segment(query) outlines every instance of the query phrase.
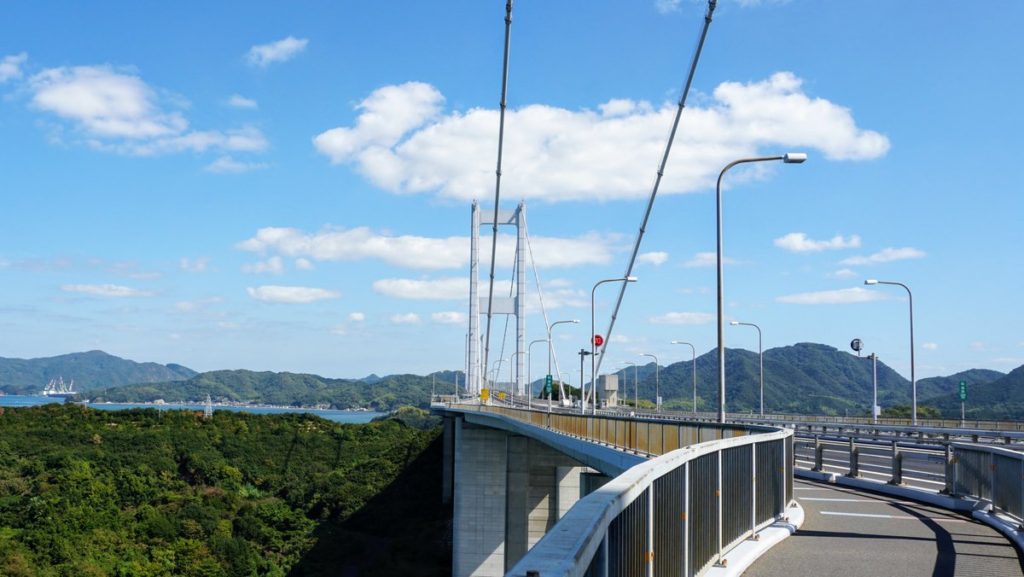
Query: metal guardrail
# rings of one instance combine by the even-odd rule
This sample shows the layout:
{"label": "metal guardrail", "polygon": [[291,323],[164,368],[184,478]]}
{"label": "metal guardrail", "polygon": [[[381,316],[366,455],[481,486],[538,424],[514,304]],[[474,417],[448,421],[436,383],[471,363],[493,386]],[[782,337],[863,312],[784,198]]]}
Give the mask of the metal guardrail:
{"label": "metal guardrail", "polygon": [[792,500],[793,432],[755,427],[634,419],[618,416],[588,416],[551,413],[492,406],[472,406],[471,410],[497,414],[621,449],[651,455],[651,459],[633,467],[576,503],[563,518],[506,574],[514,576],[555,576],[664,575],[700,576],[716,563],[724,564],[730,549],[784,516],[786,506]]}
{"label": "metal guardrail", "polygon": [[1019,523],[1024,522],[1024,453],[997,447],[959,444],[953,444],[951,460],[947,472],[947,490],[951,495],[961,497],[974,497],[990,503],[994,511],[1008,515]]}
{"label": "metal guardrail", "polygon": [[[795,440],[793,458],[811,462],[811,471],[825,472],[827,467],[846,476],[864,478],[868,475],[889,477],[881,482],[929,493],[942,493],[955,498],[979,502],[990,507],[991,511],[1011,518],[1019,525],[1024,525],[1024,452],[1000,446],[931,440],[927,445],[915,440],[879,442],[878,436],[836,435],[843,440],[835,438],[826,440],[816,435],[812,438],[803,438]],[[869,455],[874,459],[873,471],[864,471],[863,458]],[[913,477],[907,476],[908,462],[914,463]],[[881,463],[883,453],[888,453],[887,463]],[[827,465],[826,460],[840,463]],[[833,458],[826,458],[828,452]],[[846,464],[843,472],[843,458]]]}

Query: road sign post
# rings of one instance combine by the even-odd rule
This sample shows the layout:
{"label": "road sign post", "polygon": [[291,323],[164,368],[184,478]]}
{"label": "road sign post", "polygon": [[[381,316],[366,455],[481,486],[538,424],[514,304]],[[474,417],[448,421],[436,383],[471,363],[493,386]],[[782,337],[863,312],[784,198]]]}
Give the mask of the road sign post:
{"label": "road sign post", "polygon": [[967,381],[959,381],[959,397],[961,401],[961,428],[965,427],[964,426],[965,420],[965,403],[967,396]]}

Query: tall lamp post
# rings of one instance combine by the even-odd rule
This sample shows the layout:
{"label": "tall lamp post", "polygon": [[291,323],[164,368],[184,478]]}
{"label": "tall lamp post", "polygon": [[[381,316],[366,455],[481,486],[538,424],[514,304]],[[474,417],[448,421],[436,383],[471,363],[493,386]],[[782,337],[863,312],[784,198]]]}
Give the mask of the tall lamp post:
{"label": "tall lamp post", "polygon": [[697,381],[696,360],[695,347],[691,343],[677,340],[673,340],[670,344],[678,344],[691,346],[692,354],[693,384],[693,413],[697,413]]}
{"label": "tall lamp post", "polygon": [[[547,339],[537,339],[530,342],[527,349],[527,357],[528,361],[527,365],[528,379],[527,377],[528,384],[528,388],[532,386],[532,346],[537,343],[543,342],[547,342]],[[532,390],[531,395],[532,397]]]}
{"label": "tall lamp post", "polygon": [[[595,310],[595,295],[597,287],[603,284],[611,282],[624,282],[628,283],[637,281],[637,277],[633,276],[616,278],[600,280],[593,286],[591,302],[591,349],[590,353],[592,362],[592,385],[593,399],[596,400],[596,345]],[[592,413],[596,415],[596,402]],[[582,389],[581,390],[581,399],[585,399]]]}
{"label": "tall lamp post", "polygon": [[[585,349],[581,348],[578,354],[580,355],[580,369],[581,377],[580,398],[581,414],[585,415],[586,413],[585,409],[586,405],[585,398],[585,380],[584,382],[585,375],[583,366],[585,357],[594,354],[590,351],[586,351]],[[595,390],[595,401],[596,399],[596,388]],[[595,415],[596,413],[596,407],[595,409]]]}
{"label": "tall lamp post", "polygon": [[516,379],[513,375],[513,369],[517,366],[515,362],[517,358],[520,354],[524,354],[524,351],[516,351],[510,356],[509,360],[510,380],[510,384],[509,388],[511,393],[512,405],[515,405],[516,384]]}
{"label": "tall lamp post", "polygon": [[[554,327],[560,324],[577,324],[580,322],[577,318],[572,320],[563,320],[557,321],[548,326],[547,334],[548,352],[548,362],[547,375],[552,375],[552,358],[553,354],[552,331]],[[550,411],[550,403],[552,391],[548,394],[549,408]]]}
{"label": "tall lamp post", "polygon": [[760,416],[764,417],[764,382],[763,363],[762,340],[762,333],[760,327],[753,323],[731,321],[730,324],[734,326],[750,326],[756,328],[758,333],[759,365],[760,397]]}
{"label": "tall lamp post", "polygon": [[656,412],[660,412],[661,405],[660,390],[660,368],[658,359],[655,355],[648,353],[642,353],[641,356],[647,356],[653,358],[656,366]]}
{"label": "tall lamp post", "polygon": [[899,286],[907,291],[909,303],[910,335],[910,357],[912,390],[912,426],[917,426],[917,406],[916,383],[915,368],[914,345],[913,312],[913,303],[911,290],[908,286],[902,283],[893,281],[884,281],[873,279],[864,280],[864,285],[875,285],[882,284]]}
{"label": "tall lamp post", "polygon": [[724,334],[724,302],[723,279],[723,229],[721,184],[724,176],[728,170],[739,164],[782,160],[785,164],[796,164],[803,163],[807,158],[806,153],[787,153],[781,156],[757,157],[739,159],[728,164],[721,171],[716,184],[717,241],[716,253],[717,269],[717,331],[719,371],[719,409],[718,420],[721,424],[725,422],[725,357]]}
{"label": "tall lamp post", "polygon": [[634,391],[635,395],[634,406],[634,410],[639,410],[638,401],[638,390],[637,367],[635,362],[629,361],[623,361],[623,364],[629,365],[633,366],[634,370]]}

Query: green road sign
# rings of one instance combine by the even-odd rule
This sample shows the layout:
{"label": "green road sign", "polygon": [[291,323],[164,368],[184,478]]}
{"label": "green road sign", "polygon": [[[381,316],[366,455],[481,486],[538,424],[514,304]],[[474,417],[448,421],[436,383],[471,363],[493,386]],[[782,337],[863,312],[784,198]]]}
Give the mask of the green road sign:
{"label": "green road sign", "polygon": [[552,375],[548,374],[545,378],[544,393],[545,395],[549,395],[552,391],[553,381]]}
{"label": "green road sign", "polygon": [[967,397],[967,385],[966,381],[959,381],[959,397],[961,401],[965,401]]}

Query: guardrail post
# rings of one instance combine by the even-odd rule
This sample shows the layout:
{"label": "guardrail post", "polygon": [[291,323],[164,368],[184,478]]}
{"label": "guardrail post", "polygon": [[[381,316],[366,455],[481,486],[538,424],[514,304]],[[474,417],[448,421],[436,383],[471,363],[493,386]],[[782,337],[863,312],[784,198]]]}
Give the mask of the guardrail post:
{"label": "guardrail post", "polygon": [[823,469],[823,445],[821,444],[819,436],[815,434],[814,441],[814,450],[815,454],[814,461],[814,466],[811,471],[821,472]]}
{"label": "guardrail post", "polygon": [[717,517],[717,558],[716,565],[725,567],[726,561],[723,557],[723,508],[722,504],[723,482],[723,451],[719,448],[717,452],[717,482],[716,487]]}
{"label": "guardrail post", "polygon": [[856,447],[855,440],[852,436],[849,440],[849,471],[847,475],[849,477],[857,477],[859,474],[859,449]]}
{"label": "guardrail post", "polygon": [[654,548],[655,539],[654,530],[654,517],[655,513],[654,496],[654,485],[652,484],[646,489],[647,497],[647,524],[646,529],[647,535],[647,539],[645,555],[645,567],[646,577],[654,577],[654,557],[655,553]]}
{"label": "guardrail post", "polygon": [[953,496],[955,488],[954,474],[955,468],[951,446],[948,444],[944,444],[944,478],[945,486],[939,493]]}
{"label": "guardrail post", "polygon": [[688,460],[684,465],[683,515],[682,520],[684,524],[683,536],[682,559],[682,567],[684,577],[690,575],[689,569],[690,549],[690,526],[691,522],[690,507],[690,463]]}
{"label": "guardrail post", "polygon": [[752,442],[751,447],[751,494],[752,500],[751,504],[750,525],[751,538],[756,540],[756,527],[757,491],[757,444]]}
{"label": "guardrail post", "polygon": [[892,477],[887,483],[893,485],[902,485],[902,465],[903,455],[898,446],[898,442],[894,440],[892,443]]}

